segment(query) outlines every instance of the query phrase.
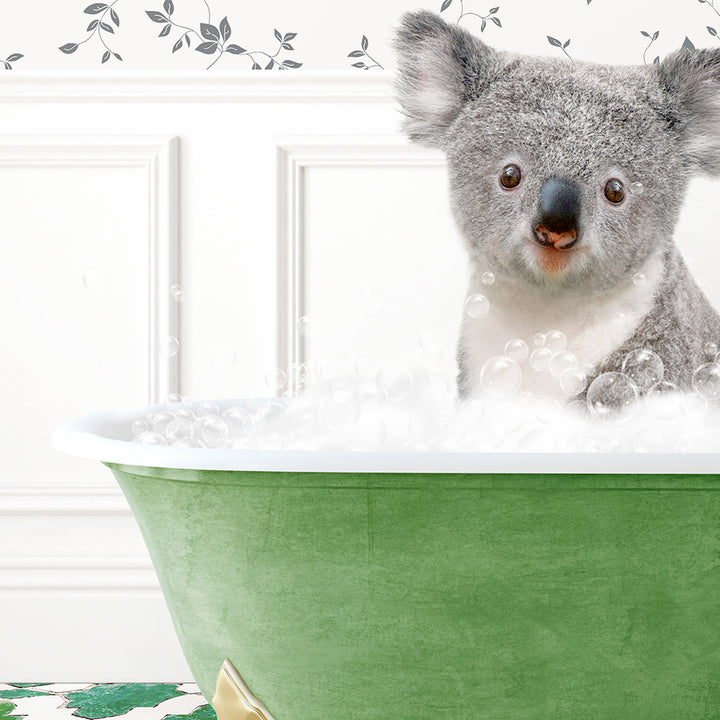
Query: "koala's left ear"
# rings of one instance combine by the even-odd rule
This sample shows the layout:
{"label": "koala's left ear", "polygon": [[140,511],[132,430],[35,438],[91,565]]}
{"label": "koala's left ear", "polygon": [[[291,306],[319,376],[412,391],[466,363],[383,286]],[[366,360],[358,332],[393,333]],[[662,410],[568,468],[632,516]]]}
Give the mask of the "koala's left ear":
{"label": "koala's left ear", "polygon": [[714,177],[720,176],[720,49],[701,49],[693,50],[681,49],[668,56],[657,68],[662,86],[667,94],[669,103],[669,117],[681,132],[686,157],[692,170]]}
{"label": "koala's left ear", "polygon": [[462,29],[447,23],[439,16],[429,11],[419,11],[404,14],[395,42],[398,59],[398,74],[396,86],[401,106],[406,117],[404,128],[411,139],[426,145],[437,146],[441,144],[446,129],[458,114],[467,100],[475,95],[491,73],[491,69],[500,65],[499,54],[474,36]]}

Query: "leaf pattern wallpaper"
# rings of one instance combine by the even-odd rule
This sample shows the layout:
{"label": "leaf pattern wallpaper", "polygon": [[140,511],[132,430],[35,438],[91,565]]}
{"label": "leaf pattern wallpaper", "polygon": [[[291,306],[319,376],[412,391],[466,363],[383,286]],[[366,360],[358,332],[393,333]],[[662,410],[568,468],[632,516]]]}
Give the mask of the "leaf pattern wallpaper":
{"label": "leaf pattern wallpaper", "polygon": [[[656,63],[677,47],[717,46],[720,41],[720,0],[571,0],[438,0],[416,3],[405,0],[367,0],[334,8],[322,0],[280,0],[272,4],[217,0],[112,0],[105,2],[37,0],[30,5],[19,0],[7,0],[0,5],[0,73],[13,70],[82,71],[245,71],[346,70],[349,74],[393,70],[392,36],[403,12],[423,7],[439,13],[446,21],[468,29],[500,49],[600,62]],[[43,24],[32,21],[42,15]]]}

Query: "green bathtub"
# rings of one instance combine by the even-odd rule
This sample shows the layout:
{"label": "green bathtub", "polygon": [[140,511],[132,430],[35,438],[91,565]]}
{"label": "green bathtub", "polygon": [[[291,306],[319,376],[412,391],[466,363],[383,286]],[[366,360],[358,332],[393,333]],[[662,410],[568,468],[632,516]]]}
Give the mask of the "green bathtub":
{"label": "green bathtub", "polygon": [[55,443],[61,449],[102,460],[111,468],[130,504],[149,549],[186,658],[202,693],[211,699],[223,660],[229,659],[274,720],[425,720],[445,716],[458,720],[644,720],[720,719],[720,465],[716,456],[402,454],[222,451],[143,446],[124,441],[131,411],[117,411],[75,421],[57,433]]}

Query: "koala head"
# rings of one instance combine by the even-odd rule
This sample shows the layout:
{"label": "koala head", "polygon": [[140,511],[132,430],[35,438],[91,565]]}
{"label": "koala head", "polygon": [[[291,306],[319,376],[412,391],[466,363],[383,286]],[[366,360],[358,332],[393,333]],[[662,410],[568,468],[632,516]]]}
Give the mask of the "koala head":
{"label": "koala head", "polygon": [[517,55],[494,50],[472,35],[427,11],[406,14],[395,44],[399,57],[398,92],[408,135],[417,142],[442,149],[447,156],[452,210],[476,264],[540,292],[593,295],[630,281],[649,259],[670,242],[690,177],[696,173],[720,177],[720,50],[677,51],[660,64],[645,66],[609,66]]}

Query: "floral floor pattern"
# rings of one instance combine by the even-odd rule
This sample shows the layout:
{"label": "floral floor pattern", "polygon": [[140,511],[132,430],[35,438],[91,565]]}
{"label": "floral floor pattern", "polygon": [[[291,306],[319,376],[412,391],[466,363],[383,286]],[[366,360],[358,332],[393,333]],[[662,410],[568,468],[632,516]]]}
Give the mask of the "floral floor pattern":
{"label": "floral floor pattern", "polygon": [[110,718],[128,720],[216,720],[216,714],[193,683],[122,683],[102,684],[80,683],[0,683],[0,720],[68,720],[73,717],[96,720]]}

